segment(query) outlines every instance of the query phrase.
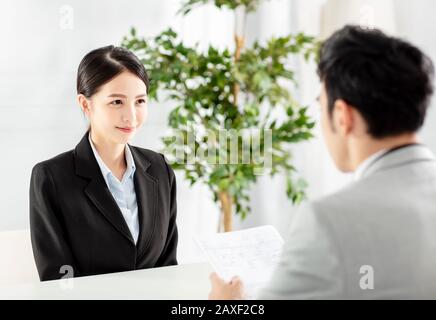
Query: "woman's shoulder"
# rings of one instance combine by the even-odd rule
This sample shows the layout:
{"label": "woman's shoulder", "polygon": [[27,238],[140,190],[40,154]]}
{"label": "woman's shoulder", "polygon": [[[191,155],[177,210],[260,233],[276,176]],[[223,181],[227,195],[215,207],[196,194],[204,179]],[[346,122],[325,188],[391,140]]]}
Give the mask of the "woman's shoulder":
{"label": "woman's shoulder", "polygon": [[51,171],[62,171],[66,169],[68,167],[73,165],[73,156],[74,150],[71,150],[64,152],[45,160],[39,162],[34,165],[33,170],[37,169],[38,168],[47,168]]}
{"label": "woman's shoulder", "polygon": [[174,175],[173,171],[170,165],[164,155],[158,152],[156,152],[152,150],[130,145],[131,148],[136,152],[140,154],[145,161],[150,163],[150,170],[151,172],[162,171],[166,173],[167,175],[172,176]]}
{"label": "woman's shoulder", "polygon": [[144,158],[151,163],[162,163],[163,160],[164,162],[164,157],[162,154],[152,150],[143,148],[136,146],[128,145],[132,148],[137,152],[141,154],[143,158]]}

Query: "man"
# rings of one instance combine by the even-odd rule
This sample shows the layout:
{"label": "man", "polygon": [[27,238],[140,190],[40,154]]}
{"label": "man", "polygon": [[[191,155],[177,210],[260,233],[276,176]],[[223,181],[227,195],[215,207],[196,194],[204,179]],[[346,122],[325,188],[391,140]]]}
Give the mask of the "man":
{"label": "man", "polygon": [[[270,282],[258,297],[264,299],[370,299],[436,298],[436,161],[432,152],[418,141],[416,133],[423,124],[433,89],[433,66],[431,60],[418,49],[405,41],[387,36],[376,30],[365,30],[352,26],[346,26],[331,36],[321,47],[318,71],[322,84],[320,99],[323,134],[330,153],[338,168],[344,172],[354,172],[355,182],[337,193],[303,206],[293,219],[281,260]],[[244,297],[243,284],[237,277],[227,284],[214,273],[211,277],[212,287],[210,299],[240,299]]]}

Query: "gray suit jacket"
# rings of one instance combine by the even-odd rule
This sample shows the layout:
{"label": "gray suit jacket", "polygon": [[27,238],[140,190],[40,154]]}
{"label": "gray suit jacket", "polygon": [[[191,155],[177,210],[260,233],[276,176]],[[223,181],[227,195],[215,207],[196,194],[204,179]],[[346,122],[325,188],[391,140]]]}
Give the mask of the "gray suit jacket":
{"label": "gray suit jacket", "polygon": [[260,295],[260,299],[394,299],[423,298],[436,299],[436,160],[431,151],[422,145],[414,145],[392,151],[377,159],[366,169],[361,179],[335,194],[303,206],[293,219],[281,260],[270,282]]}

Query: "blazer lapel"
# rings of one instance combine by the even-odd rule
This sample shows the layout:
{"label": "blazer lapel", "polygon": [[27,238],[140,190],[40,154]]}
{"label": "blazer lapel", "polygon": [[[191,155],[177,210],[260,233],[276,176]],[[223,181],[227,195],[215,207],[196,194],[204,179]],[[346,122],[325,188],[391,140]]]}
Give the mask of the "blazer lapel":
{"label": "blazer lapel", "polygon": [[105,182],[100,169],[92,151],[88,138],[88,132],[87,132],[77,146],[74,151],[75,156],[76,174],[91,179],[86,187],[85,186],[84,192],[91,201],[98,209],[115,229],[119,231],[125,238],[134,244],[134,240],[122,214],[118,206]]}
{"label": "blazer lapel", "polygon": [[157,199],[158,191],[157,193],[158,182],[156,178],[147,173],[147,170],[150,165],[149,161],[143,157],[141,153],[134,147],[129,146],[137,168],[134,175],[134,181],[138,208],[139,228],[140,228],[137,246],[138,251],[137,258],[138,259],[146,252],[151,242],[156,225],[157,205]]}

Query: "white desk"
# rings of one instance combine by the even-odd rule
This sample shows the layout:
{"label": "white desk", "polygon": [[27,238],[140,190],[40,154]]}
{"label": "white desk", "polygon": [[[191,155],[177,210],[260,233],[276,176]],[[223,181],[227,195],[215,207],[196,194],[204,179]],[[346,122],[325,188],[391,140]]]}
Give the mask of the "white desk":
{"label": "white desk", "polygon": [[210,288],[209,277],[212,267],[207,263],[195,263],[161,268],[149,269],[77,278],[33,283],[0,287],[0,299],[207,299]]}

